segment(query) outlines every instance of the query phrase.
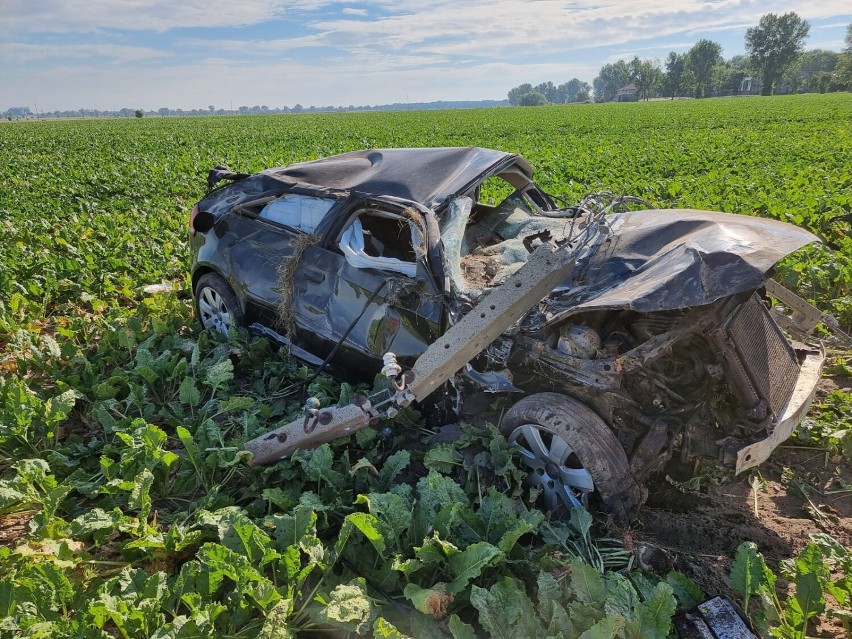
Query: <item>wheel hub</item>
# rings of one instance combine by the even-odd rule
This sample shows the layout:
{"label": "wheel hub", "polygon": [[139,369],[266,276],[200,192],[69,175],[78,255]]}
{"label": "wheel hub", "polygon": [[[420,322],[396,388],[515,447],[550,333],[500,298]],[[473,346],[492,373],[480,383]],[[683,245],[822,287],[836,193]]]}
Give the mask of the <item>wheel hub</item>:
{"label": "wheel hub", "polygon": [[544,503],[548,510],[555,511],[561,508],[570,508],[587,505],[589,496],[594,490],[594,484],[590,472],[576,462],[576,456],[565,440],[538,424],[524,424],[515,429],[508,438],[509,443],[520,447],[522,465],[529,469],[528,484],[541,490]]}
{"label": "wheel hub", "polygon": [[544,467],[544,472],[552,478],[559,478],[559,470],[556,464],[552,462],[547,462]]}
{"label": "wheel hub", "polygon": [[230,328],[233,322],[233,318],[222,297],[215,289],[208,287],[204,287],[200,292],[198,298],[198,304],[201,323],[205,328],[214,329],[227,336]]}

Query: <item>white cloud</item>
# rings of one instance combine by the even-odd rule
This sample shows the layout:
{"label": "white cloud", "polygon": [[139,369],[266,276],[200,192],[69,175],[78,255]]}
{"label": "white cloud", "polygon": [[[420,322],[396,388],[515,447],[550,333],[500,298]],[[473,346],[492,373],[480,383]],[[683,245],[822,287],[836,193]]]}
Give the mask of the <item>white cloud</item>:
{"label": "white cloud", "polygon": [[299,10],[312,10],[329,4],[330,0],[183,0],[176,2],[167,0],[53,0],[3,0],[3,19],[0,23],[0,31],[12,33],[52,32],[56,33],[87,32],[108,29],[165,31],[184,27],[223,27],[252,25]]}
{"label": "white cloud", "polygon": [[[848,0],[825,0],[802,7],[786,0],[609,0],[555,0],[539,1],[497,0],[375,0],[347,5],[336,0],[137,0],[2,0],[0,31],[0,88],[15,103],[57,104],[48,111],[85,105],[101,108],[129,106],[191,108],[211,104],[324,104],[356,104],[502,97],[510,87],[524,82],[564,81],[574,76],[590,81],[604,62],[688,49],[702,36],[721,41],[726,57],[743,51],[742,33],[766,13],[794,10],[807,20],[827,19],[839,30],[849,16]],[[807,46],[840,49],[835,33],[820,31],[821,43]],[[169,30],[193,27],[192,36]],[[122,73],[107,67],[120,63],[126,66]],[[364,21],[364,15],[381,16]]]}
{"label": "white cloud", "polygon": [[[559,30],[582,25],[594,25],[595,21],[618,22],[621,30],[633,36],[658,35],[643,28],[661,17],[682,21],[679,31],[712,26],[712,22],[722,22],[717,28],[747,22],[754,24],[764,13],[796,10],[803,18],[814,19],[845,15],[849,12],[848,0],[825,0],[802,7],[792,2],[724,0],[687,0],[674,4],[669,0],[618,0],[608,3],[591,0],[549,0],[545,2],[519,2],[515,0],[397,0],[375,0],[364,3],[392,17],[372,22],[343,20],[317,23],[316,27],[341,32],[356,29],[355,25],[379,25],[372,31],[387,34],[389,25],[401,27],[403,40],[424,34],[515,34],[530,38],[529,42],[583,36],[581,32]],[[164,31],[184,27],[220,27],[253,25],[301,12],[336,11],[340,16],[368,16],[368,9],[351,7],[337,9],[335,0],[183,0],[121,0],[3,0],[3,16],[0,31],[11,33],[52,32],[81,32],[111,29]]]}
{"label": "white cloud", "polygon": [[253,55],[267,53],[278,53],[300,48],[330,46],[327,36],[323,34],[312,35],[290,38],[281,38],[262,40],[218,39],[183,38],[178,41],[179,46],[202,51],[226,51],[233,54]]}
{"label": "white cloud", "polygon": [[117,63],[125,63],[168,58],[168,53],[155,49],[142,47],[107,44],[91,43],[67,45],[56,45],[17,43],[0,43],[0,57],[6,65],[45,60],[58,60],[66,62],[70,59],[77,59],[96,58],[98,62]]}

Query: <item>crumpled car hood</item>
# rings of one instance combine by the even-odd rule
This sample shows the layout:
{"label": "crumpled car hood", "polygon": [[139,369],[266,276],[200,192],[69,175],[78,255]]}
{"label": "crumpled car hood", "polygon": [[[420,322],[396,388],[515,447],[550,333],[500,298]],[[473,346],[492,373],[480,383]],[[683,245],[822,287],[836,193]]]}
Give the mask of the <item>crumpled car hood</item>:
{"label": "crumpled car hood", "polygon": [[569,279],[550,296],[547,310],[558,315],[548,317],[548,325],[570,311],[621,308],[644,312],[679,309],[708,304],[727,296],[761,287],[769,270],[785,256],[819,239],[808,231],[783,222],[742,215],[683,209],[654,209],[617,214],[608,218],[612,232],[602,239],[588,259],[581,259]]}

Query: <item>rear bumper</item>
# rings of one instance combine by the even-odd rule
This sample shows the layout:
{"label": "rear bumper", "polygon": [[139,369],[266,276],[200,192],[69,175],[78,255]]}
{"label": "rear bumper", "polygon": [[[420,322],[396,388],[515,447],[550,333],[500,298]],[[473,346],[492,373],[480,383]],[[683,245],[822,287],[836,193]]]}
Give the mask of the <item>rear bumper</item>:
{"label": "rear bumper", "polygon": [[804,418],[811,404],[817,388],[825,358],[825,350],[821,344],[818,352],[809,353],[800,367],[800,372],[790,397],[783,409],[779,413],[776,424],[770,435],[764,439],[753,443],[739,450],[737,456],[735,470],[737,474],[743,471],[756,466],[767,460],[773,450],[789,438],[795,428]]}

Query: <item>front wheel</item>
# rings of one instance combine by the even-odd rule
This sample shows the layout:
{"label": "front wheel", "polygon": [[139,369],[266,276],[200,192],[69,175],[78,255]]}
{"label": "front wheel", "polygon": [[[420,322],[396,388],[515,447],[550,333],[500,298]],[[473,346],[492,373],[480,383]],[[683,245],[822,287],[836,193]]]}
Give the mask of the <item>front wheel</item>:
{"label": "front wheel", "polygon": [[622,524],[633,520],[646,495],[632,475],[624,450],[606,423],[590,408],[578,400],[558,393],[540,393],[522,399],[508,410],[501,423],[501,431],[510,443],[520,447],[521,463],[529,472],[528,484],[541,490],[544,506],[557,515],[577,506],[589,507],[590,498],[597,497],[608,512]]}
{"label": "front wheel", "polygon": [[238,298],[226,281],[219,275],[211,272],[201,276],[196,284],[195,293],[196,310],[198,318],[204,328],[216,330],[227,336],[230,328],[244,325],[244,316]]}

